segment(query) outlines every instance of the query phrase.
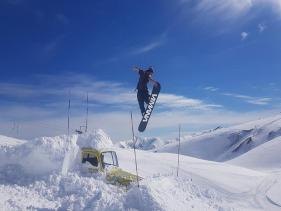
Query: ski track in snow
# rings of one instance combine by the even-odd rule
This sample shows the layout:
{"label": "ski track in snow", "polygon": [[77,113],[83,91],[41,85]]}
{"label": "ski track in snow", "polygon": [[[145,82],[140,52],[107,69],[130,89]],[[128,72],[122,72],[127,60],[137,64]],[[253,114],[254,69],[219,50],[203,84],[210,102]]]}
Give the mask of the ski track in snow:
{"label": "ski track in snow", "polygon": [[[234,211],[266,210],[270,211],[281,210],[281,182],[280,157],[277,150],[273,150],[280,146],[278,137],[264,143],[260,143],[255,148],[228,162],[217,162],[199,159],[182,155],[180,157],[179,177],[176,176],[177,168],[177,155],[172,153],[155,153],[147,151],[137,150],[139,173],[144,179],[140,181],[140,188],[133,184],[128,187],[124,187],[108,184],[102,174],[90,175],[82,174],[79,170],[79,147],[88,146],[99,148],[113,147],[111,140],[101,129],[91,134],[66,136],[48,137],[39,138],[31,141],[23,141],[6,137],[0,135],[0,210],[113,210],[205,210]],[[229,134],[233,134],[233,128],[237,131],[248,129],[254,125],[258,125],[252,133],[257,137],[267,137],[267,132],[279,131],[280,116],[276,118],[243,124],[245,125],[231,128]],[[134,159],[132,149],[125,149],[115,148],[119,159],[119,163],[122,168],[133,173],[135,172]],[[214,139],[217,134],[220,138],[221,131],[213,131],[215,132],[202,135]],[[204,142],[197,136],[200,141],[200,146]],[[266,156],[260,155],[267,152]],[[156,139],[157,143],[162,142]],[[149,145],[146,149],[151,149]],[[227,129],[222,132],[226,133]]]}

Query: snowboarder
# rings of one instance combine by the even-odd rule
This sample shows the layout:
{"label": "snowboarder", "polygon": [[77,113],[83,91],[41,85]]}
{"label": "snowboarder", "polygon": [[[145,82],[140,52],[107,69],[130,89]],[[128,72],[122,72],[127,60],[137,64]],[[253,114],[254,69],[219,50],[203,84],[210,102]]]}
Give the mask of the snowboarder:
{"label": "snowboarder", "polygon": [[141,113],[142,113],[142,116],[145,112],[145,108],[144,103],[148,104],[150,96],[149,93],[147,85],[149,81],[150,82],[154,85],[152,86],[158,86],[158,83],[152,79],[153,72],[154,72],[151,66],[146,70],[143,70],[138,67],[134,67],[133,70],[139,74],[139,79],[136,90],[137,90],[137,97]]}

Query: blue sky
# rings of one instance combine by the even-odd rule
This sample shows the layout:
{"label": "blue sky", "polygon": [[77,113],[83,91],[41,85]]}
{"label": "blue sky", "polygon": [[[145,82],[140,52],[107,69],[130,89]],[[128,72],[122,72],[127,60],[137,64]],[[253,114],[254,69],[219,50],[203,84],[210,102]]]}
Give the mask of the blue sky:
{"label": "blue sky", "polygon": [[70,94],[72,102],[71,117],[71,129],[73,130],[83,124],[85,119],[85,105],[86,93],[89,92],[90,110],[90,128],[102,128],[115,140],[130,139],[129,112],[134,111],[136,126],[140,118],[139,110],[134,91],[137,81],[137,75],[130,70],[136,65],[144,68],[152,64],[155,70],[154,78],[162,84],[162,92],[150,123],[144,136],[174,137],[178,124],[182,124],[186,132],[208,129],[221,125],[226,126],[280,112],[281,99],[280,94],[281,87],[280,83],[281,69],[280,55],[281,47],[281,0],[175,0],[133,1],[129,0],[117,1],[62,1],[4,0],[0,2],[0,25],[1,29],[0,44],[0,69],[1,73],[0,84],[0,134],[29,138],[45,135],[54,135],[66,133],[67,102]]}

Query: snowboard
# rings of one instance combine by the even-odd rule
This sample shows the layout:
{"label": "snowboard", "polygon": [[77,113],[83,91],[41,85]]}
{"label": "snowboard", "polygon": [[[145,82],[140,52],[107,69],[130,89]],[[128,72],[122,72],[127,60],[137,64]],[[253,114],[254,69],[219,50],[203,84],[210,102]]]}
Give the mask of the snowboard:
{"label": "snowboard", "polygon": [[146,128],[150,117],[151,115],[156,102],[161,88],[160,83],[156,82],[156,83],[153,87],[152,92],[149,99],[149,102],[146,109],[141,121],[139,125],[138,130],[139,132],[143,132]]}

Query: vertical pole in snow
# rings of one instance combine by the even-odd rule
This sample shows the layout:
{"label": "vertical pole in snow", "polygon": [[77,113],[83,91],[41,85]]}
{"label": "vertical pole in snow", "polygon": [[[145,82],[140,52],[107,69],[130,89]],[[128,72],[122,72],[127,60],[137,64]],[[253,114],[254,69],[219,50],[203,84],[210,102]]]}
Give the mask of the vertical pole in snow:
{"label": "vertical pole in snow", "polygon": [[88,126],[88,92],[87,94],[87,105],[86,118],[86,123],[85,132],[87,132]]}
{"label": "vertical pole in snow", "polygon": [[69,95],[68,108],[68,139],[69,137],[70,123],[70,93],[69,91]]}
{"label": "vertical pole in snow", "polygon": [[17,136],[19,139],[19,127],[20,127],[19,123],[17,123]]}
{"label": "vertical pole in snow", "polygon": [[133,116],[131,111],[131,123],[132,129],[133,141],[134,145],[133,143],[134,149],[135,164],[136,168],[137,180],[138,188],[139,186],[139,181],[138,172],[137,161],[136,157],[135,142],[136,144],[134,132],[133,121]]}
{"label": "vertical pole in snow", "polygon": [[179,138],[178,152],[178,162],[177,171],[177,175],[178,177],[179,167],[179,159],[180,149],[180,145],[181,131],[181,125],[179,125],[179,135],[178,140]]}
{"label": "vertical pole in snow", "polygon": [[[71,152],[74,150],[68,150],[65,155],[64,158],[61,172],[64,177],[67,173],[70,166],[70,162],[72,162],[71,159]],[[68,123],[68,130],[67,134],[66,145],[69,149],[70,146],[72,149],[71,145],[70,132],[70,107],[71,97],[71,93],[69,90],[68,110],[68,120],[67,125]]]}

